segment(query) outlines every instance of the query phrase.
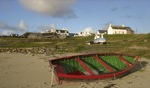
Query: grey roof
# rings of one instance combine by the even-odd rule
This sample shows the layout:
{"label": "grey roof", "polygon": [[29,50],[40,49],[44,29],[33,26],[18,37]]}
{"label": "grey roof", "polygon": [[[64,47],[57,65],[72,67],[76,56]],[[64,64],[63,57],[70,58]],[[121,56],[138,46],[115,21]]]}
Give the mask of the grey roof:
{"label": "grey roof", "polygon": [[107,30],[97,30],[101,33],[103,33],[107,32]]}
{"label": "grey roof", "polygon": [[68,34],[68,30],[61,30],[57,29],[56,31],[58,32],[59,30],[62,34],[63,33],[66,31]]}
{"label": "grey roof", "polygon": [[129,30],[133,30],[129,27],[123,26],[112,26],[111,25],[112,29],[116,29]]}

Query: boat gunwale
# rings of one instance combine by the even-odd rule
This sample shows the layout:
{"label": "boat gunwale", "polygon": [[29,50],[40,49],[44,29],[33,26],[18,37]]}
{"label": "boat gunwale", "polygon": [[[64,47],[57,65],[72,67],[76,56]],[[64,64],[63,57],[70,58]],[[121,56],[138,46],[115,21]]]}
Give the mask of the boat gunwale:
{"label": "boat gunwale", "polygon": [[89,54],[82,54],[69,56],[58,58],[50,60],[49,61],[50,63],[56,60],[66,59],[70,59],[74,57],[89,56],[100,55],[104,55],[102,56],[107,55],[105,56],[110,55],[108,56],[112,55],[116,55],[125,56],[134,57],[136,59],[134,63],[129,67],[123,70],[111,73],[108,73],[96,75],[74,75],[70,74],[72,75],[68,74],[58,73],[57,74],[60,79],[66,78],[71,79],[99,79],[110,78],[123,75],[124,74],[131,70],[138,62],[139,57],[137,56],[130,55],[128,54],[114,53],[93,53]]}
{"label": "boat gunwale", "polygon": [[54,58],[48,61],[53,61],[61,59],[69,59],[73,57],[87,56],[94,55],[115,55],[126,56],[135,57],[139,57],[137,56],[127,54],[115,53],[91,53],[87,54],[81,54],[68,56],[64,56],[59,58]]}

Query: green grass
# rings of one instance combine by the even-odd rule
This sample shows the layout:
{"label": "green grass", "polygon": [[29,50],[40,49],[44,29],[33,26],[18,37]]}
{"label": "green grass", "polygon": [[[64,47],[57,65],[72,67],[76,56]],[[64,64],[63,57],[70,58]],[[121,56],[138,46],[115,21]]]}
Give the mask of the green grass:
{"label": "green grass", "polygon": [[110,67],[111,65],[111,69],[112,67],[114,71],[119,71],[124,69],[127,68],[127,64],[123,63],[117,56],[102,56],[100,57],[103,61],[104,59],[104,63],[105,61]]}
{"label": "green grass", "polygon": [[129,62],[129,63],[133,64],[135,61],[134,57],[123,56],[123,58]]}
{"label": "green grass", "polygon": [[[106,45],[95,45],[97,44],[90,45],[86,45],[85,42],[93,40],[94,36],[84,37],[69,37],[65,39],[47,39],[49,38],[41,39],[35,39],[17,38],[0,38],[0,48],[24,48],[41,47],[56,47],[57,45],[58,49],[54,52],[59,53],[82,52],[86,53],[103,52],[117,52],[129,54],[136,55],[140,55],[138,56],[143,57],[150,58],[150,53],[149,55],[150,49],[150,33],[148,34],[140,34],[122,35],[104,35],[104,36],[107,40],[107,42],[110,42]],[[129,48],[133,46],[136,46],[141,48]],[[42,43],[44,42],[50,42],[48,43]]]}
{"label": "green grass", "polygon": [[87,57],[80,59],[85,63],[86,63],[88,67],[92,70],[95,70],[101,73],[109,73],[109,70],[100,63],[93,57]]}
{"label": "green grass", "polygon": [[63,68],[67,73],[71,73],[77,71],[78,70],[82,72],[83,72],[87,71],[79,64],[81,63],[79,63],[74,59],[68,59],[70,60],[65,59],[63,60],[60,61],[60,62]]}

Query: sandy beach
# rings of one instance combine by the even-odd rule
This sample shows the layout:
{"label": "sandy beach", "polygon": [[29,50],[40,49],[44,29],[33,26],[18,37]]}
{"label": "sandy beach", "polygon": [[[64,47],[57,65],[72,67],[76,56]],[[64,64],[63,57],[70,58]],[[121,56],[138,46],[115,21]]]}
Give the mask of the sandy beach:
{"label": "sandy beach", "polygon": [[[47,56],[44,54],[38,54],[34,55],[30,54],[12,53],[0,53],[0,88],[50,88],[51,76],[51,67],[50,69],[48,60],[53,59],[51,58],[55,58],[51,56]],[[120,78],[114,79],[101,80],[87,81],[75,81],[68,82],[70,81],[64,81],[63,84],[59,85],[54,85],[53,88],[149,88],[150,84],[150,75],[149,77],[150,71],[150,60],[144,58],[140,58],[139,62],[142,64],[143,68],[142,69],[139,63],[138,63],[136,67],[134,69],[133,68],[129,74]]]}

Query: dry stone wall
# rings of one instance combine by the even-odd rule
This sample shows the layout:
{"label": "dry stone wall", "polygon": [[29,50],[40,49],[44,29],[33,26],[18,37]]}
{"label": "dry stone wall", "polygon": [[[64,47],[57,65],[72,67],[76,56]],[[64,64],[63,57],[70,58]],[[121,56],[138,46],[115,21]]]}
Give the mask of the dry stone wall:
{"label": "dry stone wall", "polygon": [[35,47],[31,48],[0,48],[0,53],[18,53],[31,54],[44,54],[48,55],[61,54],[66,52],[70,52],[67,48],[61,47],[57,48],[59,47]]}
{"label": "dry stone wall", "polygon": [[53,49],[51,48],[45,48],[41,47],[43,48],[36,47],[34,48],[0,48],[0,53],[23,53],[30,54],[28,53],[39,54],[43,54],[52,52]]}

